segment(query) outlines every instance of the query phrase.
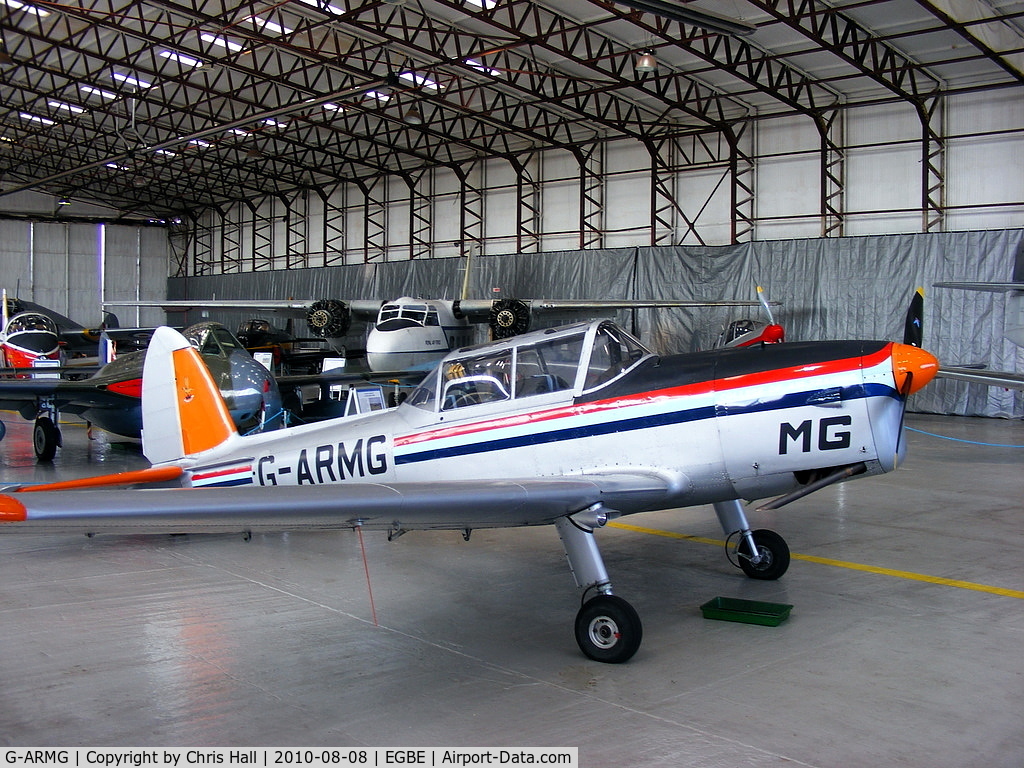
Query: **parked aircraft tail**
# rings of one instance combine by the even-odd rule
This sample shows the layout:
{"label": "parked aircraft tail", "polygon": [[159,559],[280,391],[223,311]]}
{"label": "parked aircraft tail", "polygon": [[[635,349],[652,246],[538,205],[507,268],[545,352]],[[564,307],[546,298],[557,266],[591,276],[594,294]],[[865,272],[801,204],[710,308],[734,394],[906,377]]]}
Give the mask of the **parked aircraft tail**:
{"label": "parked aircraft tail", "polygon": [[154,333],[148,347],[143,371],[142,394],[142,438],[144,455],[154,464],[172,461],[211,449],[238,434],[217,385],[199,354],[180,333],[168,327],[160,327]]}

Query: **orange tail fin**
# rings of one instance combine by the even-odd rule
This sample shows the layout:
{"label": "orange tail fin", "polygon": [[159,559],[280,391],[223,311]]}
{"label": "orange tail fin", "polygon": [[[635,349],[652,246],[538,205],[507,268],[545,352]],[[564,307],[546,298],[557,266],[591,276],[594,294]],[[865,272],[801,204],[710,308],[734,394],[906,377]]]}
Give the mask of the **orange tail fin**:
{"label": "orange tail fin", "polygon": [[154,333],[146,355],[142,384],[143,452],[153,464],[172,461],[216,447],[237,434],[235,427],[217,385],[199,354],[179,332],[167,327],[160,327]]}

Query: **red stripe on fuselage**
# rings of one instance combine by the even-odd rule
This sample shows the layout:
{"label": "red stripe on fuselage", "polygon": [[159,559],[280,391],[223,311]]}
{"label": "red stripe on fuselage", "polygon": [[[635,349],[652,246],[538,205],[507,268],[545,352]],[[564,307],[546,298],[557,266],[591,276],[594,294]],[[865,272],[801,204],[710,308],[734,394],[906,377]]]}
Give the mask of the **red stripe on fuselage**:
{"label": "red stripe on fuselage", "polygon": [[874,354],[780,369],[774,369],[646,392],[587,403],[564,406],[543,411],[534,411],[465,424],[439,428],[403,436],[396,436],[393,443],[397,448],[432,440],[461,436],[474,433],[580,415],[598,413],[627,406],[634,406],[664,399],[698,395],[795,380],[817,376],[848,372],[875,366],[891,356],[891,342]]}
{"label": "red stripe on fuselage", "polygon": [[240,466],[214,471],[198,473],[193,474],[193,480],[202,480],[219,477],[226,475],[236,474],[242,472],[251,472],[251,465],[246,466]]}

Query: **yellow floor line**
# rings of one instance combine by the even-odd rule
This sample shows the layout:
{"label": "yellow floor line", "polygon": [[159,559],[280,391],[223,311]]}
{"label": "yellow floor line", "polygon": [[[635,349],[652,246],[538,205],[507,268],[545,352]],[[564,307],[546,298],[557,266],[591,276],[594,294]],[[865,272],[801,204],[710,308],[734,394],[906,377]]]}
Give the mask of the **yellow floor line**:
{"label": "yellow floor line", "polygon": [[[815,556],[791,553],[792,559],[910,580],[975,591],[1020,599],[1024,599],[1024,591],[1001,588],[977,583],[950,579],[911,572],[885,568]],[[632,525],[613,520],[608,526],[639,533],[724,547],[725,541]]]}

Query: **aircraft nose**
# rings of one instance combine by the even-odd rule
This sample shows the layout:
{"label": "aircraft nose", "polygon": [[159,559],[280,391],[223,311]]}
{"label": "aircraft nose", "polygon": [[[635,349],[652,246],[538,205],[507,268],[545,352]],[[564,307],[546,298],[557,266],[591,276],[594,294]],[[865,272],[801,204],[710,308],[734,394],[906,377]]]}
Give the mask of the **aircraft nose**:
{"label": "aircraft nose", "polygon": [[[893,372],[897,390],[906,395],[917,392],[933,379],[938,370],[939,364],[937,359],[931,354],[925,350],[908,344],[894,343],[891,356]],[[910,376],[909,389],[905,390],[908,376]]]}

